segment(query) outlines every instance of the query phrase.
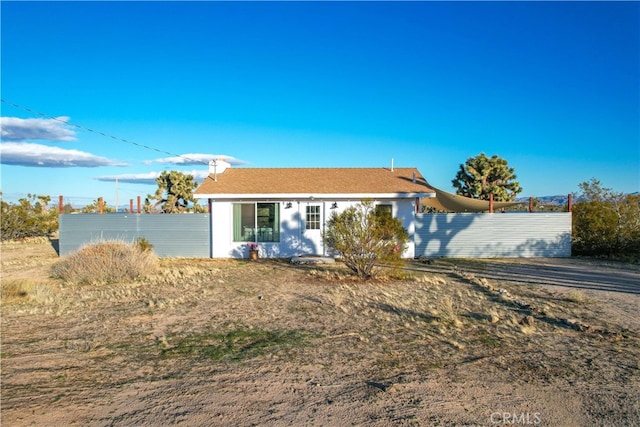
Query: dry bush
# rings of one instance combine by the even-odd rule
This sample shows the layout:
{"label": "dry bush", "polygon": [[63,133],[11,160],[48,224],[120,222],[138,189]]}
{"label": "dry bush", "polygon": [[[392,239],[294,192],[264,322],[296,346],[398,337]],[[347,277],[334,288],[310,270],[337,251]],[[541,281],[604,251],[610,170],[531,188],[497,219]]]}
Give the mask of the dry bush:
{"label": "dry bush", "polygon": [[4,304],[5,303],[16,301],[22,301],[28,299],[31,292],[32,292],[34,285],[33,283],[25,280],[15,280],[13,281],[3,281],[1,285],[1,298]]}
{"label": "dry bush", "polygon": [[413,280],[419,283],[421,283],[434,286],[437,289],[439,289],[439,286],[446,285],[447,282],[445,278],[440,275],[428,274],[421,274],[423,275],[413,276]]}
{"label": "dry bush", "polygon": [[348,281],[354,278],[354,275],[349,271],[341,271],[337,269],[312,269],[308,271],[308,275],[314,278],[329,281],[336,281],[341,282]]}
{"label": "dry bush", "polygon": [[3,304],[18,303],[25,302],[31,300],[43,300],[49,297],[50,293],[50,288],[46,285],[23,279],[17,280],[3,280],[0,287],[0,298]]}
{"label": "dry bush", "polygon": [[139,245],[133,244],[123,241],[114,240],[94,243],[86,246],[66,257],[54,266],[52,275],[67,282],[85,284],[113,283],[135,279],[155,271],[157,267],[157,257],[150,251],[141,249]]}
{"label": "dry bush", "polygon": [[446,296],[440,300],[437,306],[438,319],[444,324],[456,327],[463,325],[458,315],[458,306],[450,296]]}
{"label": "dry bush", "polygon": [[585,304],[589,302],[589,298],[581,291],[577,290],[569,291],[566,295],[566,299],[569,301],[579,304]]}
{"label": "dry bush", "polygon": [[218,268],[207,268],[196,265],[192,266],[186,265],[177,265],[169,267],[171,261],[166,259],[160,263],[160,268],[156,271],[148,271],[144,278],[144,282],[155,285],[159,285],[163,284],[174,285],[178,283],[188,283],[195,284],[210,283],[216,277],[221,280],[219,277],[222,270]]}

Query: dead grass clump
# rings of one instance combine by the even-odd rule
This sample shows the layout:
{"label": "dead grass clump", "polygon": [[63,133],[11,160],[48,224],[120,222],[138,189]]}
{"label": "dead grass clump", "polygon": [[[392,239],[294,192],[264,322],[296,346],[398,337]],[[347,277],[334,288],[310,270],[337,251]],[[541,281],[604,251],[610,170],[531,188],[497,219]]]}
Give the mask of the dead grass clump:
{"label": "dead grass clump", "polygon": [[31,300],[37,300],[47,298],[50,290],[47,286],[25,279],[20,279],[18,280],[2,280],[0,288],[0,298],[3,304],[18,303],[25,302]]}
{"label": "dead grass clump", "polygon": [[375,275],[378,281],[384,282],[389,281],[404,281],[412,279],[413,275],[400,267],[390,267],[392,268],[377,269]]}
{"label": "dead grass clump", "polygon": [[494,309],[493,309],[489,311],[487,318],[490,322],[490,323],[495,324],[499,322],[500,322],[501,318],[499,313]]}
{"label": "dead grass clump", "polygon": [[312,269],[308,271],[308,275],[314,278],[323,280],[328,281],[337,281],[341,282],[345,281],[352,280],[357,277],[348,271],[343,271],[335,269]]}
{"label": "dead grass clump", "polygon": [[566,299],[571,302],[573,302],[577,304],[585,304],[589,302],[589,298],[581,291],[577,290],[572,290],[566,294]]}
{"label": "dead grass clump", "polygon": [[439,275],[427,274],[421,274],[423,275],[414,276],[413,280],[419,283],[435,286],[437,288],[440,286],[447,284],[446,279]]}
{"label": "dead grass clump", "polygon": [[32,282],[25,280],[16,280],[7,282],[3,281],[1,284],[1,299],[3,303],[7,303],[11,302],[27,300],[29,298],[34,286]]}
{"label": "dead grass clump", "polygon": [[452,326],[458,327],[462,325],[462,322],[459,317],[457,304],[453,300],[451,297],[447,296],[439,301],[436,309],[438,318],[441,323]]}
{"label": "dead grass clump", "polygon": [[156,285],[163,284],[172,284],[183,283],[198,284],[210,282],[215,278],[222,280],[220,277],[221,270],[217,268],[206,268],[202,266],[172,265],[165,260],[163,261],[159,270],[152,272],[148,272],[145,276],[144,282]]}
{"label": "dead grass clump", "polygon": [[73,253],[54,265],[52,276],[66,282],[84,284],[93,284],[116,283],[122,281],[135,279],[152,272],[157,268],[157,258],[151,251],[143,250],[138,245],[116,240],[114,241],[104,241],[88,245]]}
{"label": "dead grass clump", "polygon": [[30,292],[33,287],[33,283],[25,280],[16,280],[7,282],[3,281],[1,284],[1,298],[4,303],[17,300],[24,300],[28,298]]}

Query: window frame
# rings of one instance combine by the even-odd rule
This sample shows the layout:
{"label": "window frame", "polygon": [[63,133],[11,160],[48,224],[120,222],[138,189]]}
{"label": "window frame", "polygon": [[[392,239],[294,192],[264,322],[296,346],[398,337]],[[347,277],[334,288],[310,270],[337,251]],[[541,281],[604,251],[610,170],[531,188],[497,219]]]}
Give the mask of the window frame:
{"label": "window frame", "polygon": [[[260,243],[280,243],[280,220],[281,202],[232,202],[232,241],[235,243],[245,243],[249,242]],[[247,216],[243,217],[243,206],[252,206],[253,214],[252,224],[248,225],[244,224]],[[264,216],[264,209],[268,209],[268,214]],[[270,223],[273,226],[269,227]]]}
{"label": "window frame", "polygon": [[[305,211],[305,230],[321,230],[321,204],[307,204]],[[315,212],[310,211],[310,208],[314,208]]]}
{"label": "window frame", "polygon": [[393,218],[393,204],[377,204],[376,203],[375,208],[376,215],[381,215],[385,216],[389,218]]}

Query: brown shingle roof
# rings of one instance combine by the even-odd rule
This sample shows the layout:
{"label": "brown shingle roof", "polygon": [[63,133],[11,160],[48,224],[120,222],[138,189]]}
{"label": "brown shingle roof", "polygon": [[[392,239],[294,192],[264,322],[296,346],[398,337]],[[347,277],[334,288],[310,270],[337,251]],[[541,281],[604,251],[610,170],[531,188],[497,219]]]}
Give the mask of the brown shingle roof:
{"label": "brown shingle roof", "polygon": [[[387,168],[228,168],[222,173],[217,174],[217,182],[211,174],[195,192],[195,195],[254,194],[387,194],[410,193],[428,193],[434,191],[427,186],[423,177],[416,168],[396,168],[392,171]],[[416,182],[412,181],[415,172]]]}

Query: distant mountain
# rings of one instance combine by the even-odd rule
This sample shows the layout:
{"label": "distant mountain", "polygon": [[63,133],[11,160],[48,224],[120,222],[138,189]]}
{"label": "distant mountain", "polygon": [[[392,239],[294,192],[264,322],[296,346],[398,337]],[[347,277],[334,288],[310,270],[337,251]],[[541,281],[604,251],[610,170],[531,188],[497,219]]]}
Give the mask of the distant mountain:
{"label": "distant mountain", "polygon": [[[547,205],[549,206],[554,205],[561,206],[566,204],[568,200],[568,195],[556,195],[552,196],[547,196],[533,197],[536,199],[543,205]],[[521,198],[516,198],[515,202],[521,202],[525,203],[529,201],[529,197],[519,197]],[[582,196],[574,194],[573,202],[576,203],[584,199]],[[640,193],[635,191],[634,193],[628,193],[631,195],[637,195]]]}
{"label": "distant mountain", "polygon": [[[547,196],[533,197],[536,199],[543,205],[554,205],[561,206],[567,204],[568,200],[568,195],[556,195],[552,196]],[[529,201],[529,197],[522,197],[514,199],[517,202],[521,202],[526,203]],[[578,201],[574,196],[574,202]]]}

